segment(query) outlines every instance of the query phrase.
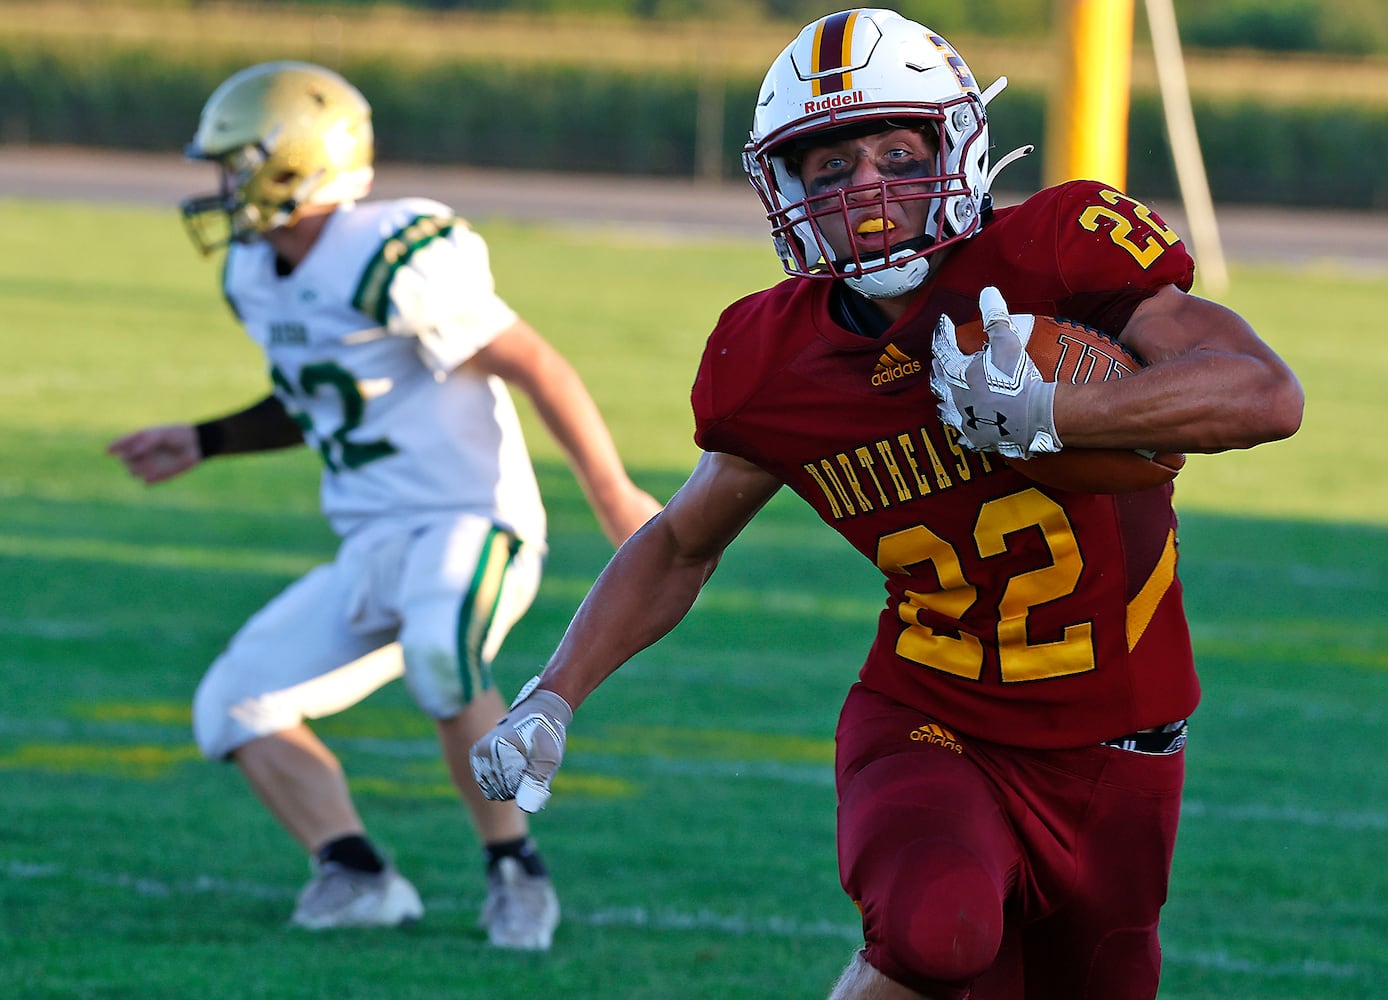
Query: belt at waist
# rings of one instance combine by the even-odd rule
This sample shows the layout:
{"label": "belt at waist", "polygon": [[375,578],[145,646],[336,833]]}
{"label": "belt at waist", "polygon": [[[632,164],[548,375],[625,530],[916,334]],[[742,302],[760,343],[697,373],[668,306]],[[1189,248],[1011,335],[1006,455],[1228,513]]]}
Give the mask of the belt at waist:
{"label": "belt at waist", "polygon": [[1183,719],[1166,725],[1136,732],[1112,740],[1104,741],[1101,745],[1114,747],[1122,750],[1153,755],[1168,755],[1180,751],[1187,743],[1188,721]]}

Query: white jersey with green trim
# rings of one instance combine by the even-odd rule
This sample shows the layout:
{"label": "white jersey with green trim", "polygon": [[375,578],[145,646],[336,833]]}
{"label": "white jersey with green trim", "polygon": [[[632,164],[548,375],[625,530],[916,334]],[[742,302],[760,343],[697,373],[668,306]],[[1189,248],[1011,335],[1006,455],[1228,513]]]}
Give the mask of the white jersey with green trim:
{"label": "white jersey with green trim", "polygon": [[447,207],[431,200],[414,198],[339,206],[305,259],[288,276],[277,273],[274,250],[265,242],[232,245],[225,260],[224,293],[247,333],[266,352],[275,392],[324,461],[321,508],[338,534],[346,535],[366,519],[431,510],[475,512],[488,517],[530,543],[544,544],[545,512],[512,399],[502,379],[478,374],[463,364],[516,320],[516,313],[496,294],[486,243]]}

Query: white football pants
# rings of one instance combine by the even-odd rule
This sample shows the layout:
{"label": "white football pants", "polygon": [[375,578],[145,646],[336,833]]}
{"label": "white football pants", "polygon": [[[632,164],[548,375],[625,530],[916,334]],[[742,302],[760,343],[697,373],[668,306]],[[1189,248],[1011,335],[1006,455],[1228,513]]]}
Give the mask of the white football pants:
{"label": "white football pants", "polygon": [[220,760],[248,741],[347,709],[401,675],[415,702],[433,719],[451,718],[491,683],[490,666],[508,632],[530,607],[540,584],[544,547],[521,542],[483,517],[450,513],[383,519],[353,533],[343,543],[332,563],[314,568],[249,619],[207,671],[194,696],[193,733],[204,756]]}

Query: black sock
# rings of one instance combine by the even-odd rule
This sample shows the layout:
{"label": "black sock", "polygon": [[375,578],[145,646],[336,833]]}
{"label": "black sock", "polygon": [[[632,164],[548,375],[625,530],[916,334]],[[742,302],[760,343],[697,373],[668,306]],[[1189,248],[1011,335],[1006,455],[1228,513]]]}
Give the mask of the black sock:
{"label": "black sock", "polygon": [[317,856],[320,863],[334,862],[352,870],[374,873],[379,873],[384,870],[385,861],[368,840],[363,835],[348,835],[329,842],[318,849]]}
{"label": "black sock", "polygon": [[543,876],[548,874],[547,867],[533,842],[527,836],[512,840],[489,843],[484,846],[484,853],[486,858],[488,871],[492,870],[503,857],[511,857],[517,859],[529,876]]}

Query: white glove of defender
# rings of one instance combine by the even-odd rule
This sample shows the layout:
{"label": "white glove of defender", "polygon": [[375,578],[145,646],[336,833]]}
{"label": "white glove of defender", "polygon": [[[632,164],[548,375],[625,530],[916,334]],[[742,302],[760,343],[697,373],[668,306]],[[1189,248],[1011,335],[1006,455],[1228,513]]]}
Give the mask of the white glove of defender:
{"label": "white glove of defender", "polygon": [[1055,385],[1044,381],[1026,349],[1035,319],[1031,314],[1009,314],[1006,302],[996,287],[983,288],[979,301],[987,341],[981,351],[965,356],[958,344],[952,319],[942,315],[934,334],[931,388],[939,400],[940,419],[960,433],[965,444],[977,451],[992,451],[1013,459],[1027,459],[1038,453],[1061,451],[1061,443],[1055,430],[1053,410]]}
{"label": "white glove of defender", "polygon": [[515,799],[518,806],[528,814],[544,808],[551,793],[549,785],[563,758],[567,726],[572,722],[573,710],[562,697],[548,690],[536,690],[540,678],[536,675],[521,689],[508,712],[491,731],[473,745],[469,755],[474,777],[486,797],[491,800]]}

